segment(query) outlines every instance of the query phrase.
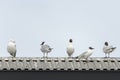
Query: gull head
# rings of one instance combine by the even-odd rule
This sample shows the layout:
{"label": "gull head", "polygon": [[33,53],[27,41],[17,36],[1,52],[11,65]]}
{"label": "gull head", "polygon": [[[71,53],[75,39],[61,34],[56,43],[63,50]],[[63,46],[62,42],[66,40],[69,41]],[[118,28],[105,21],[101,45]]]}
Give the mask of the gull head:
{"label": "gull head", "polygon": [[43,45],[44,45],[45,42],[44,41],[40,44]]}
{"label": "gull head", "polygon": [[95,48],[89,47],[89,49],[93,50]]}
{"label": "gull head", "polygon": [[9,42],[15,43],[15,40],[14,39],[10,39]]}
{"label": "gull head", "polygon": [[105,45],[108,46],[108,42],[105,42]]}
{"label": "gull head", "polygon": [[72,43],[74,41],[71,39],[69,39],[69,42]]}

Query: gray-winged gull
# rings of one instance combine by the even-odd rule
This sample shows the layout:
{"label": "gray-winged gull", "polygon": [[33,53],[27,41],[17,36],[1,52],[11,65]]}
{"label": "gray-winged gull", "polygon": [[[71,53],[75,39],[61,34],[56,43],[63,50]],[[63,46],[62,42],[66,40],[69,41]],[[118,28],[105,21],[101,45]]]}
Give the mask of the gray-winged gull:
{"label": "gray-winged gull", "polygon": [[84,59],[88,60],[88,59],[92,54],[94,52],[94,48],[90,47],[89,48],[89,49],[78,56],[76,58],[80,59]]}
{"label": "gray-winged gull", "polygon": [[72,56],[74,52],[74,48],[72,42],[73,44],[73,40],[71,39],[69,39],[69,42],[67,48],[67,53],[70,58]]}
{"label": "gray-winged gull", "polygon": [[[116,48],[117,47],[113,47],[113,46],[108,44],[108,42],[106,42],[104,43],[103,52],[105,53],[105,57],[109,57],[110,57],[110,53],[112,53]],[[109,56],[107,56],[107,55],[108,55]]]}
{"label": "gray-winged gull", "polygon": [[[48,53],[50,53],[51,52],[53,48],[52,48],[48,45],[44,43],[46,42],[42,42],[41,44],[41,48],[40,49],[43,54],[43,58],[44,57],[48,57]],[[47,56],[45,56],[45,55],[46,55]]]}
{"label": "gray-winged gull", "polygon": [[8,43],[7,48],[8,54],[9,52],[12,57],[16,57],[16,51],[17,53],[15,40],[11,39],[10,39]]}

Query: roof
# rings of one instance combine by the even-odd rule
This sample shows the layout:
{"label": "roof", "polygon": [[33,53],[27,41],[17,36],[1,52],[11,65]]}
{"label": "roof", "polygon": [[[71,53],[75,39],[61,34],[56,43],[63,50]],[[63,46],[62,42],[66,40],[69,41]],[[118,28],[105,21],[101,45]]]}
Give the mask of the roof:
{"label": "roof", "polygon": [[34,57],[18,57],[14,58],[10,57],[1,57],[0,60],[0,70],[29,70],[27,71],[31,70],[35,70],[39,71],[44,70],[66,70],[64,71],[70,70],[72,71],[77,70],[75,71],[84,70],[120,70],[120,58],[115,57],[111,58],[110,58],[94,57],[90,58],[87,63],[86,60],[82,59],[78,60],[80,59],[76,59],[72,58],[74,59],[71,58],[71,59],[67,57],[52,57],[48,58]]}

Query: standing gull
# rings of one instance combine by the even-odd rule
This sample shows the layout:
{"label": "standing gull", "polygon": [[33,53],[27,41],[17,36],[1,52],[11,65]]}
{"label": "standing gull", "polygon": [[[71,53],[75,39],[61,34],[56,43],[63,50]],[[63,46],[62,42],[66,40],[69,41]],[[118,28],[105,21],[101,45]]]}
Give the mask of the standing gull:
{"label": "standing gull", "polygon": [[[103,52],[105,53],[105,57],[109,57],[110,57],[110,53],[111,53],[117,48],[115,47],[114,47],[108,44],[108,42],[106,42],[104,43]],[[108,56],[107,55],[108,53]]]}
{"label": "standing gull", "polygon": [[74,48],[72,44],[73,40],[71,39],[69,39],[69,43],[67,47],[67,53],[70,58],[72,56],[74,52]]}
{"label": "standing gull", "polygon": [[12,57],[16,57],[16,51],[17,53],[15,40],[11,39],[10,39],[8,43],[7,48],[8,54],[9,52]]}
{"label": "standing gull", "polygon": [[[48,57],[48,53],[50,53],[51,52],[53,48],[52,48],[48,45],[44,43],[46,42],[42,42],[41,44],[41,48],[40,49],[43,54],[43,58],[44,57]],[[45,55],[46,55],[47,56],[45,56]]]}
{"label": "standing gull", "polygon": [[94,48],[90,47],[89,48],[89,49],[78,56],[76,58],[82,59],[81,58],[88,60],[88,57],[90,57],[94,51]]}

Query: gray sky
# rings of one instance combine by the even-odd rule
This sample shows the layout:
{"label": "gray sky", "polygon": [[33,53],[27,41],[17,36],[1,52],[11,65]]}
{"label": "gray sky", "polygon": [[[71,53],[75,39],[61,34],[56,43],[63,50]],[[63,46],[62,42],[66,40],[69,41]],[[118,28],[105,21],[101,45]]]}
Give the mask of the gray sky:
{"label": "gray sky", "polygon": [[95,57],[104,57],[104,54],[102,50],[103,45],[105,41],[107,41],[114,46],[118,47],[117,48],[111,55],[112,56],[120,57],[120,36],[119,38],[120,30],[120,4],[119,6],[120,1],[118,0],[0,0],[0,56],[5,57],[3,56],[8,57],[10,56],[6,49],[7,45],[9,39],[12,38],[16,41],[17,47],[17,57],[42,57],[43,55],[40,50],[40,44],[43,40],[44,41],[52,47],[55,49],[48,55],[51,57],[57,57],[55,56],[63,57],[67,57],[66,48],[67,47],[69,38],[72,38],[74,42],[73,44],[75,48],[75,53],[72,55],[74,56],[78,55],[87,50],[89,46],[95,47],[95,51],[92,56]]}

